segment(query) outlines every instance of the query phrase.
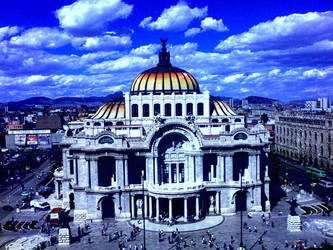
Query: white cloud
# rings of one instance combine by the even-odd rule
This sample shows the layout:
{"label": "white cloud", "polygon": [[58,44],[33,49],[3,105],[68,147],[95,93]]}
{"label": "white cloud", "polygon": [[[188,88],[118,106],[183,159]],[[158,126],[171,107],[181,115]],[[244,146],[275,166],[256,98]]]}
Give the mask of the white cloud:
{"label": "white cloud", "polygon": [[47,79],[47,76],[39,75],[29,75],[31,76],[27,77],[26,82],[28,84],[38,82],[45,81],[43,80]]}
{"label": "white cloud", "polygon": [[105,73],[119,71],[130,71],[134,69],[146,69],[146,68],[154,66],[157,62],[157,58],[156,57],[144,58],[137,56],[132,56],[128,55],[115,60],[105,61],[104,62],[92,65],[88,70],[88,72],[93,73]]}
{"label": "white cloud", "polygon": [[150,44],[142,46],[141,46],[137,48],[131,50],[130,53],[130,54],[138,56],[150,56],[156,53],[156,51],[162,46],[159,44]]}
{"label": "white cloud", "polygon": [[249,92],[250,90],[246,88],[240,88],[240,92],[245,93]]}
{"label": "white cloud", "polygon": [[214,30],[220,32],[228,31],[228,29],[224,24],[222,19],[217,20],[211,17],[206,17],[205,19],[201,21],[201,28],[204,30]]}
{"label": "white cloud", "polygon": [[0,41],[5,38],[8,37],[9,37],[18,33],[20,29],[19,27],[15,26],[4,26],[6,27],[1,27],[0,30]]}
{"label": "white cloud", "polygon": [[139,26],[143,28],[147,28],[153,30],[177,31],[181,31],[187,29],[188,25],[196,18],[202,18],[206,16],[208,10],[207,6],[203,8],[191,8],[184,2],[181,1],[167,9],[164,9],[160,17],[158,17],[156,21],[152,21],[152,17],[147,17],[142,20]]}
{"label": "white cloud", "polygon": [[201,31],[201,29],[199,28],[191,28],[189,29],[184,33],[185,37],[192,37],[200,33]]}
{"label": "white cloud", "polygon": [[239,73],[237,74],[232,75],[225,77],[222,81],[222,82],[227,83],[231,83],[236,82],[244,78],[244,74],[243,73]]}
{"label": "white cloud", "polygon": [[58,48],[63,46],[69,43],[71,39],[71,36],[57,29],[57,28],[42,27],[40,28],[32,28],[27,30],[20,35],[19,36],[15,36],[10,39],[10,44],[14,45],[30,47],[35,48]]}
{"label": "white cloud", "polygon": [[286,16],[277,17],[272,21],[264,22],[254,26],[247,32],[231,36],[217,45],[216,49],[220,50],[237,49],[265,50],[274,49],[282,49],[294,47],[300,47],[313,44],[314,42],[327,39],[331,40],[333,36],[333,14],[332,10],[327,12],[311,12],[304,14],[293,14]]}
{"label": "white cloud", "polygon": [[140,22],[139,26],[143,28],[149,27],[148,26],[149,23],[150,25],[152,18],[152,17],[150,16],[145,18]]}
{"label": "white cloud", "polygon": [[130,37],[128,36],[121,36],[107,35],[103,35],[105,36],[86,37],[82,37],[74,38],[72,42],[73,46],[78,49],[87,50],[107,50],[112,49],[116,47],[127,47],[131,46],[132,42]]}
{"label": "white cloud", "polygon": [[76,34],[95,34],[100,32],[104,30],[107,23],[117,19],[126,18],[131,14],[134,5],[129,5],[125,3],[121,0],[78,0],[72,4],[65,6],[58,10],[57,9],[56,15],[59,20],[60,26],[65,29]]}

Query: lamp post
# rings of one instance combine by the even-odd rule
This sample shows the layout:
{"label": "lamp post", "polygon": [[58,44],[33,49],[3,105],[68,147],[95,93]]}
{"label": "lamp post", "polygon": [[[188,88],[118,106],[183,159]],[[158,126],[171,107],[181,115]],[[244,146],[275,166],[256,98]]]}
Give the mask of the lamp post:
{"label": "lamp post", "polygon": [[[246,249],[243,246],[243,231],[242,233],[243,226],[242,228],[243,224],[243,215],[242,217],[243,212],[243,208],[241,205],[240,222],[240,247],[237,249],[241,250]],[[240,172],[240,191],[241,199],[243,199],[243,191],[242,182],[243,170],[241,167]]]}
{"label": "lamp post", "polygon": [[144,189],[144,170],[142,170],[141,173],[142,190],[143,200],[142,212],[143,224],[143,250],[146,250],[145,228],[145,206]]}

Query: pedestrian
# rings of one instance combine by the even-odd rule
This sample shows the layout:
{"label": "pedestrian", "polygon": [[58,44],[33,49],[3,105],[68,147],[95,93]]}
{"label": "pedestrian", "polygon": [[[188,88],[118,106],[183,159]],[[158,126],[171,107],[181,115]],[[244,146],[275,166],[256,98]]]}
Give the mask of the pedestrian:
{"label": "pedestrian", "polygon": [[79,225],[77,229],[78,235],[79,239],[81,236],[81,229]]}
{"label": "pedestrian", "polygon": [[257,227],[255,225],[254,227],[254,231],[256,234],[257,230]]}
{"label": "pedestrian", "polygon": [[274,227],[274,221],[271,221],[271,226]]}
{"label": "pedestrian", "polygon": [[248,228],[249,232],[252,232],[252,229],[250,225]]}

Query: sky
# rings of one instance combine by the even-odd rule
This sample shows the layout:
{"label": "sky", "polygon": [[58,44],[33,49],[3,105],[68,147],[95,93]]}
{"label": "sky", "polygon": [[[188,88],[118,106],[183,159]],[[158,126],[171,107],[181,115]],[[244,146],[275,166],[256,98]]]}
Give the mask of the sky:
{"label": "sky", "polygon": [[16,101],[35,96],[43,96],[53,98],[68,96],[105,96],[117,91],[129,91],[132,81],[143,71],[156,65],[158,61],[158,52],[161,47],[160,38],[168,38],[167,47],[171,54],[171,64],[189,72],[197,79],[201,90],[209,90],[212,95],[239,98],[254,95],[277,99],[282,101],[312,99],[319,97],[333,97],[333,0],[313,0],[250,0],[190,0],[186,1],[170,0],[159,1],[111,0],[59,0],[55,1],[35,0],[12,0],[2,2],[0,11],[0,102]]}

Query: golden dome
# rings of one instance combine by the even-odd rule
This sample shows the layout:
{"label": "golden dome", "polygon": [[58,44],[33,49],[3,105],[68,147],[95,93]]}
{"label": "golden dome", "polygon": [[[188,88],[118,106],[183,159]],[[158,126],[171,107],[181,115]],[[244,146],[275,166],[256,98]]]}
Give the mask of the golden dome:
{"label": "golden dome", "polygon": [[125,105],[124,100],[123,98],[118,101],[111,102],[107,103],[100,107],[97,111],[92,117],[92,119],[108,119],[125,118]]}
{"label": "golden dome", "polygon": [[181,69],[174,67],[170,64],[170,53],[166,49],[165,45],[166,41],[161,40],[163,44],[162,50],[159,54],[159,62],[157,67],[152,68],[145,71],[140,74],[133,82],[131,86],[130,92],[133,96],[140,93],[145,94],[151,93],[156,94],[164,93],[165,94],[169,94],[173,93],[180,94],[184,92],[187,93],[200,93],[199,85],[193,76],[187,72]]}
{"label": "golden dome", "polygon": [[237,115],[230,107],[227,103],[217,98],[212,97],[210,101],[210,105],[211,115],[214,116],[233,116]]}

